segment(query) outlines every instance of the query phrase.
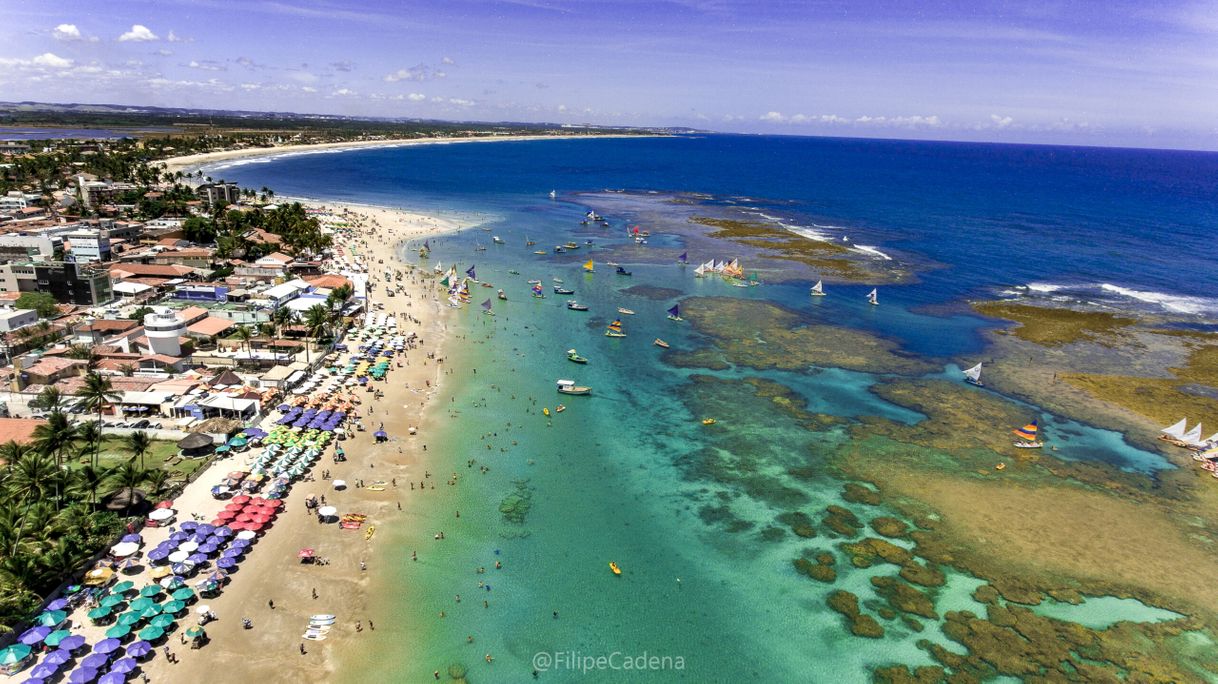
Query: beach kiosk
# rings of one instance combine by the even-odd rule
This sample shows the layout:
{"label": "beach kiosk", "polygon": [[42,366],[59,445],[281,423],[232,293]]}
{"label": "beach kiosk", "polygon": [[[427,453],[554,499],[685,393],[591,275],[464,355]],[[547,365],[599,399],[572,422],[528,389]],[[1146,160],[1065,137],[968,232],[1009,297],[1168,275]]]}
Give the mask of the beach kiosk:
{"label": "beach kiosk", "polygon": [[180,457],[194,459],[203,458],[211,454],[214,449],[214,444],[212,438],[206,434],[198,433],[193,433],[184,438],[177,443]]}

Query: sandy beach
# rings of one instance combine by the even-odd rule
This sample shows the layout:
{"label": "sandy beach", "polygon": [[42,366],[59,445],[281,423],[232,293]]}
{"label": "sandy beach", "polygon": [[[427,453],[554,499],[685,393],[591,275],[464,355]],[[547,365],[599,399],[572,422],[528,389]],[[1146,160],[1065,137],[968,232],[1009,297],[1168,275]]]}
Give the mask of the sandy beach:
{"label": "sandy beach", "polygon": [[516,136],[431,138],[370,140],[327,143],[288,145],[264,148],[252,148],[211,152],[175,157],[161,160],[169,173],[193,171],[203,166],[225,161],[292,154],[311,153],[378,147],[399,147],[434,144],[478,143],[578,139],[593,137],[601,138],[612,137],[639,137],[643,136],[585,135],[560,136],[556,135],[522,135]]}
{"label": "sandy beach", "polygon": [[[331,678],[338,658],[362,630],[374,630],[368,587],[378,572],[377,547],[395,525],[409,524],[413,507],[426,504],[427,496],[411,497],[411,483],[435,482],[425,477],[425,443],[429,421],[422,415],[437,390],[441,368],[446,306],[430,289],[432,280],[391,260],[390,246],[407,239],[447,233],[463,227],[452,221],[393,209],[331,204],[313,206],[345,219],[357,236],[337,243],[348,257],[363,256],[370,280],[377,286],[368,306],[383,305],[383,313],[397,315],[403,334],[418,333],[420,345],[399,356],[385,383],[376,385],[385,395],[376,401],[370,392],[358,410],[368,428],[339,443],[346,452],[347,461],[334,464],[330,449],[313,468],[310,481],[299,482],[292,490],[275,525],[261,538],[219,598],[205,601],[219,617],[207,626],[210,644],[192,651],[171,634],[168,645],[178,661],[170,664],[161,651],[143,667],[150,681],[199,681],[217,677],[215,668],[223,664],[225,681],[317,681]],[[218,461],[175,501],[181,512],[202,512],[207,519],[224,505],[210,496],[209,489],[224,472],[238,465],[239,456]],[[344,513],[362,513],[369,516],[364,530],[341,530],[337,524],[321,524],[303,503],[312,494],[325,497],[324,502]],[[336,614],[337,622],[325,641],[305,641],[301,638],[311,614]],[[386,298],[381,287],[385,268],[403,270],[397,297]],[[325,564],[302,564],[297,557],[302,548],[312,548]],[[390,440],[375,445],[372,434],[382,422]],[[165,530],[149,530],[144,537],[155,543]],[[330,482],[343,479],[351,486],[337,492]],[[380,480],[387,484],[383,489],[357,486]],[[252,619],[253,629],[242,628],[242,617]],[[416,436],[408,435],[410,425],[421,428]],[[378,530],[366,539],[368,525]],[[324,470],[330,471],[330,480],[321,479]]]}

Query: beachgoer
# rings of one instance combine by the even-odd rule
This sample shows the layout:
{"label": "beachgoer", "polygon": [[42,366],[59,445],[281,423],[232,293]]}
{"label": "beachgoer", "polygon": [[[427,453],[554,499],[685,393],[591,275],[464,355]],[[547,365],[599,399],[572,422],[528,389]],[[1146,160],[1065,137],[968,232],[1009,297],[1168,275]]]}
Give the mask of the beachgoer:
{"label": "beachgoer", "polygon": [[303,642],[301,642],[299,646],[299,650],[301,655],[305,655],[306,651],[305,646]]}
{"label": "beachgoer", "polygon": [[268,602],[268,607],[273,610],[275,606],[274,607],[274,603],[273,599],[269,599]]}

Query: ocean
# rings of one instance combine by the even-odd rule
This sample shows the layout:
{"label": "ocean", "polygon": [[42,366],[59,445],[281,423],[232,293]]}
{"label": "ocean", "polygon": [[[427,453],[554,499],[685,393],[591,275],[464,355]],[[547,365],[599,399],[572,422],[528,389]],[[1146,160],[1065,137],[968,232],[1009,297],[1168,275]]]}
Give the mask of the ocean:
{"label": "ocean", "polygon": [[[1164,316],[1205,328],[1218,323],[1218,290],[1209,253],[1218,223],[1218,154],[1189,152],[718,135],[686,137],[451,144],[288,155],[212,165],[208,175],[293,196],[403,207],[464,217],[480,226],[432,242],[430,259],[420,261],[416,244],[396,246],[401,259],[424,266],[457,264],[495,287],[473,287],[473,302],[450,320],[451,405],[437,409],[442,431],[428,440],[443,465],[436,486],[457,473],[452,509],[430,510],[394,543],[392,613],[424,628],[403,644],[390,625],[378,626],[370,654],[351,680],[416,681],[453,666],[473,681],[573,680],[604,681],[869,681],[876,666],[934,664],[920,640],[960,650],[932,621],[922,631],[887,622],[883,639],[854,638],[824,602],[830,589],[845,589],[873,602],[872,577],[893,573],[891,567],[852,568],[843,556],[832,588],[796,573],[792,559],[838,548],[836,539],[790,535],[777,516],[841,505],[865,520],[892,513],[843,500],[843,480],[819,458],[849,439],[844,426],[871,416],[912,426],[924,417],[870,390],[885,374],[836,366],[689,368],[651,343],[661,337],[675,350],[697,349],[707,340],[688,323],[667,320],[665,310],[727,298],[779,305],[807,323],[856,330],[890,342],[943,378],[959,381],[959,368],[984,357],[990,321],[972,313],[968,301],[1011,297]],[[697,262],[735,256],[666,229],[693,214],[726,212],[851,249],[874,268],[903,274],[879,286],[881,307],[865,303],[873,283],[825,281],[830,296],[809,301],[809,281],[774,268],[753,288],[691,277]],[[1062,445],[1059,456],[1149,475],[1171,465],[1113,433],[1028,406]],[[970,594],[982,581],[948,569],[946,584],[934,591],[936,609],[985,611]],[[816,431],[754,388],[782,388],[828,425]],[[1160,620],[1168,616],[1131,600],[1108,599],[1092,611],[1120,611],[1124,619]],[[740,319],[738,333],[764,346],[773,334],[765,322]],[[553,388],[560,377],[593,387],[591,397],[559,397]],[[589,208],[606,217],[610,227],[580,224]],[[605,326],[620,317],[627,338],[606,338]],[[633,225],[653,232],[644,245],[628,237]],[[546,299],[530,297],[528,279],[541,279]],[[572,347],[590,361],[581,367],[565,359]],[[589,306],[588,313],[566,310],[569,297]],[[568,242],[580,249],[556,255],[552,246]],[[607,260],[617,260],[631,275],[615,275]],[[554,294],[556,278],[575,295]],[[675,263],[679,252],[690,251],[688,267]],[[589,257],[597,263],[590,275],[580,265]],[[486,299],[497,315],[480,313]]]}

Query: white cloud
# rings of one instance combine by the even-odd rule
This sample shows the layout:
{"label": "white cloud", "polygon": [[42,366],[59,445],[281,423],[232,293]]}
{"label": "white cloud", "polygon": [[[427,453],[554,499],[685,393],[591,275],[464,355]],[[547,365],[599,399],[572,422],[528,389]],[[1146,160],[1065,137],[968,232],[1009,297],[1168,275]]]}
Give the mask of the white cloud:
{"label": "white cloud", "polygon": [[210,60],[199,61],[191,60],[186,66],[190,68],[208,71],[226,71],[225,67]]}
{"label": "white cloud", "polygon": [[476,104],[474,101],[465,99],[457,98],[449,98],[448,102],[454,105],[467,107]]}
{"label": "white cloud", "polygon": [[446,65],[455,65],[455,61],[450,57],[446,56],[441,59],[441,64]]}
{"label": "white cloud", "polygon": [[775,111],[770,111],[760,117],[761,121],[769,123],[781,123],[786,121],[786,117],[782,113]]}
{"label": "white cloud", "polygon": [[83,36],[75,24],[61,24],[53,28],[52,35],[56,40],[65,41],[78,41],[83,40]]}
{"label": "white cloud", "polygon": [[62,69],[71,67],[73,63],[72,59],[63,58],[48,52],[35,57],[31,60],[34,65]]}
{"label": "white cloud", "polygon": [[171,50],[161,48],[155,51],[155,54],[162,56],[170,56],[174,54]]}
{"label": "white cloud", "polygon": [[138,24],[134,24],[128,32],[122,34],[118,39],[121,42],[146,42],[159,40],[158,36],[145,26]]}
{"label": "white cloud", "polygon": [[568,110],[565,104],[560,104],[557,109],[559,113],[564,113]]}
{"label": "white cloud", "polygon": [[406,96],[410,101],[414,102],[418,102],[426,100],[427,96],[421,93],[415,93],[411,92]]}
{"label": "white cloud", "polygon": [[172,30],[170,30],[166,38],[167,42],[193,42],[193,39],[189,38],[180,37]]}
{"label": "white cloud", "polygon": [[256,83],[242,83],[240,86],[242,89],[248,92],[261,89],[261,85]]}
{"label": "white cloud", "polygon": [[1012,117],[1008,116],[1000,116],[995,114],[991,114],[990,117],[993,126],[1000,129],[1009,127],[1014,121]]}
{"label": "white cloud", "polygon": [[386,82],[412,81],[419,82],[436,79],[441,79],[446,77],[446,72],[436,69],[426,64],[418,64],[409,68],[403,68],[389,74],[382,79]]}
{"label": "white cloud", "polygon": [[317,88],[310,86],[302,86],[301,88],[302,92],[313,93],[317,92]]}
{"label": "white cloud", "polygon": [[346,88],[342,88],[335,90],[332,94],[336,96],[353,96],[357,94],[356,92],[350,89]]}

